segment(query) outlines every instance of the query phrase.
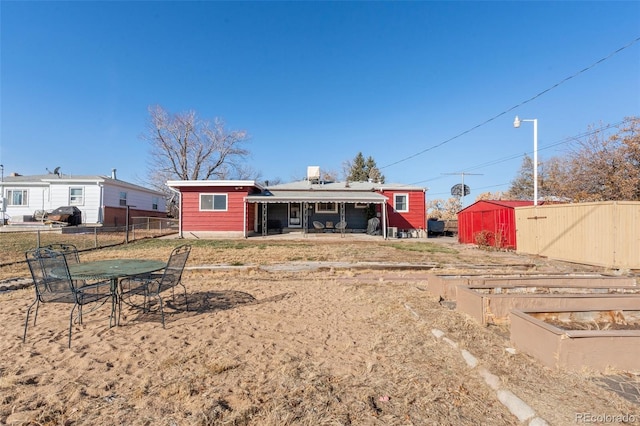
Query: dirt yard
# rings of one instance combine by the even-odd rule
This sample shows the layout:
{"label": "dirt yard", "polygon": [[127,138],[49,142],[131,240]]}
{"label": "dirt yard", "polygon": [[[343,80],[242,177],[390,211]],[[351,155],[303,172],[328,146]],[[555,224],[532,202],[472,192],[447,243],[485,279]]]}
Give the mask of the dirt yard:
{"label": "dirt yard", "polygon": [[[172,247],[186,242],[194,245],[183,279],[189,298],[166,296],[167,327],[163,329],[158,314],[126,308],[119,327],[109,328],[109,304],[85,316],[83,325],[74,324],[71,349],[67,348],[68,306],[41,305],[37,325],[30,324],[26,343],[21,343],[26,311],[34,296],[31,288],[0,294],[2,337],[0,344],[0,424],[17,425],[505,425],[525,424],[499,398],[500,391],[510,391],[535,412],[536,419],[552,425],[575,425],[592,416],[632,416],[640,424],[640,407],[596,385],[590,372],[578,374],[548,369],[529,357],[511,350],[507,328],[485,327],[444,305],[425,291],[428,273],[464,273],[599,272],[594,268],[503,252],[490,252],[459,245],[450,239],[386,241],[375,239],[308,238],[288,240],[283,237],[270,239],[228,240],[151,240],[105,250],[80,253],[82,261],[110,258],[139,258],[166,259]],[[23,265],[0,268],[1,278],[27,275]],[[463,354],[471,354],[478,364],[472,366]]]}

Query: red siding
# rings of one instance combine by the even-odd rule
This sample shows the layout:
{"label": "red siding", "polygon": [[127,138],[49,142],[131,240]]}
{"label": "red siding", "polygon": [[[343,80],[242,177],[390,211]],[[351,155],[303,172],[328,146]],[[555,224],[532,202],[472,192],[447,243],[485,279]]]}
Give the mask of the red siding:
{"label": "red siding", "polygon": [[257,203],[248,203],[247,208],[247,230],[250,231],[256,231],[258,230],[253,228],[255,228],[255,224],[256,212],[258,205]]}
{"label": "red siding", "polygon": [[[244,197],[248,195],[249,188],[245,188],[236,190],[235,187],[181,187],[182,197],[182,230],[187,231],[243,231],[244,205]],[[227,194],[227,211],[200,211],[199,207],[200,193],[213,194]]]}
{"label": "red siding", "polygon": [[[426,229],[426,203],[424,191],[408,190],[407,191],[401,190],[386,190],[381,193],[388,197],[387,210],[388,226],[400,229]],[[399,212],[395,211],[394,206],[395,194],[408,194],[409,208],[409,212]]]}
{"label": "red siding", "polygon": [[458,238],[460,243],[477,244],[476,237],[479,233],[485,231],[487,234],[487,244],[494,247],[516,249],[515,207],[532,205],[532,202],[524,201],[483,201],[477,202],[458,213]]}

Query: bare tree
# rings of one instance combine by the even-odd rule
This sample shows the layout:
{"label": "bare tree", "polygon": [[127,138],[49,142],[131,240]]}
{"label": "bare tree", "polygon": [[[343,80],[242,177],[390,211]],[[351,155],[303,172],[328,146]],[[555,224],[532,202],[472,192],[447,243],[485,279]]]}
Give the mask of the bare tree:
{"label": "bare tree", "polygon": [[427,206],[427,213],[430,218],[445,219],[443,220],[457,219],[457,213],[461,210],[460,197],[452,197],[446,200],[440,199],[435,199],[428,201]]}
{"label": "bare tree", "polygon": [[[558,196],[557,192],[561,189],[565,174],[561,160],[556,158],[552,158],[548,160],[538,162],[538,193],[540,200],[551,197],[555,198]],[[532,200],[534,190],[533,186],[534,174],[534,167],[532,158],[525,154],[519,171],[515,178],[513,179],[507,192],[503,194],[501,193],[501,198],[493,198],[496,199]]]}
{"label": "bare tree", "polygon": [[640,200],[640,117],[626,117],[620,131],[611,137],[613,143],[619,143],[625,163],[626,177],[617,176],[617,180],[622,180],[621,185],[624,186],[624,191],[629,200]]}
{"label": "bare tree", "polygon": [[539,184],[539,190],[542,198],[560,201],[562,200],[567,201],[572,198],[566,196],[570,191],[569,187],[571,183],[569,168],[569,163],[567,159],[563,157],[551,157],[542,164],[542,169],[540,174],[541,178]]}
{"label": "bare tree", "polygon": [[510,199],[521,200],[529,200],[533,198],[533,160],[529,156],[525,154],[519,171],[515,179],[511,183],[508,191]]}
{"label": "bare tree", "polygon": [[499,191],[495,192],[485,192],[481,193],[477,196],[475,200],[477,201],[484,200],[504,200],[508,199],[508,193],[502,192],[503,191]]}
{"label": "bare tree", "polygon": [[249,139],[245,130],[227,131],[222,120],[215,117],[213,123],[199,118],[194,111],[174,114],[170,114],[159,106],[153,106],[149,108],[150,116],[147,133],[142,137],[151,144],[150,152],[151,156],[149,177],[156,186],[163,187],[166,180],[228,179],[248,174],[248,169],[242,163],[249,153],[242,145]]}
{"label": "bare tree", "polygon": [[587,139],[575,141],[570,147],[563,173],[562,180],[563,184],[561,188],[562,196],[577,202],[592,201],[621,200],[640,200],[640,120],[636,117],[625,118],[623,126],[619,132],[607,138],[602,131],[593,131]]}

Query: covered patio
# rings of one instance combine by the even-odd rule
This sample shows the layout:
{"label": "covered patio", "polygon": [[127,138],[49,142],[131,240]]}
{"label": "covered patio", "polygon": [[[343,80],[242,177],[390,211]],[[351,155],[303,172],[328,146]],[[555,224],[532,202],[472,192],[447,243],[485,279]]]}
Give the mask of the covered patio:
{"label": "covered patio", "polygon": [[[343,236],[348,233],[367,233],[368,220],[375,217],[379,219],[379,235],[386,238],[388,222],[386,213],[387,209],[387,196],[374,192],[333,191],[268,191],[259,194],[245,196],[245,238],[253,229],[253,235],[267,236],[270,232],[275,233],[300,232],[305,236],[310,233],[325,232],[337,233]],[[252,210],[254,214],[247,214]],[[335,227],[339,224],[345,225]]]}

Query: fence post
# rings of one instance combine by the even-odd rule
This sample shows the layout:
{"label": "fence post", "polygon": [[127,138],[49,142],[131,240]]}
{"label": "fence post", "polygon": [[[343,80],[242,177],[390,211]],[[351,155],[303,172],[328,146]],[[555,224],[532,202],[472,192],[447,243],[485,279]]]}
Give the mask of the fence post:
{"label": "fence post", "polygon": [[41,239],[40,230],[37,230],[37,234],[36,232],[37,238],[36,247],[39,248],[40,246]]}
{"label": "fence post", "polygon": [[94,227],[94,248],[98,248],[98,238],[97,227]]}

